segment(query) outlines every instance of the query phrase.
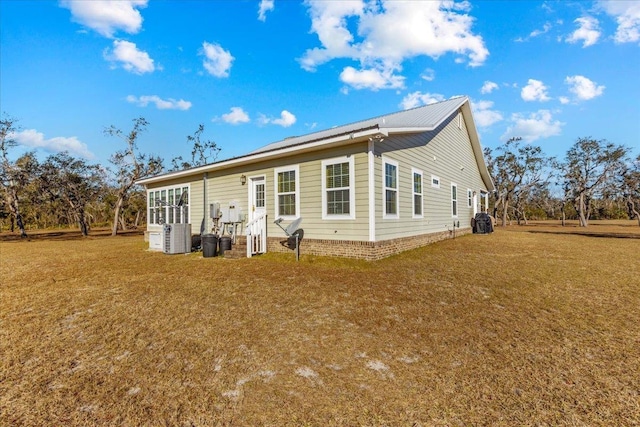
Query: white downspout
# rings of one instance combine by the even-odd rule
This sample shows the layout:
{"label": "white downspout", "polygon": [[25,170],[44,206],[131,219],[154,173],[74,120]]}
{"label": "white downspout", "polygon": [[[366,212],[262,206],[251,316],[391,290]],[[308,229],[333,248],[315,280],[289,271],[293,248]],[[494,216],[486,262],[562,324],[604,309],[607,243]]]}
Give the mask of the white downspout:
{"label": "white downspout", "polygon": [[207,232],[208,220],[208,214],[207,209],[208,211],[207,196],[207,187],[208,173],[204,171],[203,178],[203,222],[205,225],[203,232],[205,233]]}
{"label": "white downspout", "polygon": [[369,137],[368,148],[368,179],[369,223],[369,242],[375,242],[376,238],[376,232],[375,197],[375,179],[374,162],[375,158],[374,153],[374,139]]}

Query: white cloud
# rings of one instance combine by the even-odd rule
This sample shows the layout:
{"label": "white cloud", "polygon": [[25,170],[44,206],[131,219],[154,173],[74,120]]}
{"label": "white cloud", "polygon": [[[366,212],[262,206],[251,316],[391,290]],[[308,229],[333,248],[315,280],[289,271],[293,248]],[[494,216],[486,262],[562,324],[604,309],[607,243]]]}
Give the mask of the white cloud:
{"label": "white cloud", "polygon": [[592,17],[586,16],[585,17],[577,18],[574,22],[578,24],[579,28],[574,31],[566,40],[567,42],[572,43],[583,41],[583,47],[587,47],[596,43],[601,35],[598,20]]}
{"label": "white cloud", "polygon": [[427,93],[423,93],[419,91],[416,91],[405,96],[401,102],[399,106],[405,110],[413,108],[424,105],[427,105],[439,102],[446,100],[445,99],[444,95],[438,94]]}
{"label": "white cloud", "polygon": [[521,89],[521,96],[523,100],[528,101],[538,101],[542,102],[550,100],[549,96],[547,94],[547,87],[541,81],[533,79],[529,79],[527,85]]}
{"label": "white cloud", "polygon": [[139,50],[134,43],[122,40],[114,40],[112,50],[106,49],[104,53],[104,58],[112,62],[114,68],[118,66],[115,63],[119,62],[123,69],[136,74],[141,74],[153,72],[156,68],[154,62],[146,52]]}
{"label": "white cloud", "polygon": [[428,68],[424,70],[424,72],[419,76],[423,79],[427,81],[431,81],[435,80],[435,70],[431,69],[432,68]]}
{"label": "white cloud", "polygon": [[231,107],[231,112],[222,115],[222,120],[226,122],[234,125],[242,123],[246,123],[250,121],[249,115],[240,107]]}
{"label": "white cloud", "polygon": [[261,0],[260,2],[258,14],[258,19],[263,22],[266,21],[266,13],[274,10],[274,0]]}
{"label": "white cloud", "polygon": [[[405,2],[386,0],[371,2],[362,0],[350,1],[333,1],[309,0],[307,4],[312,21],[311,31],[317,35],[321,46],[307,50],[299,60],[303,69],[313,71],[320,65],[336,58],[347,58],[358,62],[360,70],[350,67],[345,68],[341,75],[344,81],[352,81],[360,87],[363,79],[372,79],[376,73],[377,78],[386,77],[385,84],[369,84],[363,86],[374,90],[382,88],[397,88],[402,77],[393,73],[400,71],[403,60],[424,55],[436,59],[449,52],[457,55],[457,62],[468,62],[470,66],[481,66],[489,54],[482,38],[471,31],[474,19],[466,13],[470,8],[469,3],[445,0],[422,2]],[[352,76],[352,80],[347,79],[345,74]]]}
{"label": "white cloud", "polygon": [[137,97],[130,95],[126,98],[129,103],[133,103],[139,105],[137,106],[146,107],[150,103],[155,104],[156,108],[162,110],[168,109],[183,110],[189,110],[193,104],[191,102],[180,99],[181,100],[176,100],[172,98],[163,99],[156,95],[144,96]]}
{"label": "white cloud", "polygon": [[485,128],[503,120],[504,118],[502,114],[498,111],[490,109],[495,105],[492,101],[485,101],[481,100],[476,102],[471,101],[471,105],[475,122],[480,127]]}
{"label": "white cloud", "polygon": [[145,8],[149,0],[62,0],[60,3],[61,6],[70,10],[74,21],[92,29],[106,37],[112,38],[116,31],[121,30],[127,33],[132,34],[138,33],[142,26],[142,17],[138,9]]}
{"label": "white cloud", "polygon": [[368,89],[376,91],[380,89],[403,88],[404,86],[404,77],[393,74],[394,69],[367,69],[357,70],[354,68],[349,66],[344,68],[344,69],[340,75],[340,80],[344,83],[356,89]]}
{"label": "white cloud", "polygon": [[282,110],[280,118],[274,119],[268,117],[261,113],[258,119],[259,123],[264,125],[268,124],[272,124],[279,125],[283,127],[288,127],[294,124],[297,120],[295,115],[286,110]]}
{"label": "white cloud", "polygon": [[585,77],[580,75],[570,76],[566,77],[565,82],[569,87],[569,91],[574,94],[579,101],[588,100],[592,99],[603,94],[605,86],[601,85],[599,87],[596,83]]}
{"label": "white cloud", "polygon": [[618,25],[614,39],[618,43],[636,42],[640,41],[640,2],[624,0],[624,1],[609,0],[605,1],[600,1],[599,4],[609,15],[615,17],[616,21]]}
{"label": "white cloud", "polygon": [[562,96],[558,98],[561,104],[568,104],[570,103],[570,99],[568,97]]}
{"label": "white cloud", "polygon": [[532,38],[537,37],[548,32],[552,27],[552,25],[548,22],[543,25],[543,29],[539,30],[535,30],[530,33],[529,36],[530,37]]}
{"label": "white cloud", "polygon": [[488,94],[499,88],[498,84],[494,82],[490,81],[485,81],[480,91],[483,94]]}
{"label": "white cloud", "polygon": [[235,58],[231,55],[229,51],[224,50],[220,45],[209,43],[205,41],[202,46],[203,46],[200,54],[205,57],[202,64],[209,74],[218,77],[228,77],[232,63]]}
{"label": "white cloud", "polygon": [[272,120],[272,123],[284,127],[288,127],[292,125],[296,122],[296,116],[286,110],[281,111],[281,118]]}
{"label": "white cloud", "polygon": [[506,140],[512,137],[522,137],[524,141],[529,143],[541,138],[546,138],[560,134],[564,123],[553,119],[550,111],[546,110],[539,110],[538,112],[532,113],[527,117],[519,113],[513,114],[511,118],[513,125],[509,126],[501,138]]}
{"label": "white cloud", "polygon": [[44,134],[33,129],[27,129],[13,134],[13,138],[21,145],[27,147],[37,149],[42,149],[48,152],[59,153],[57,152],[67,151],[71,154],[83,157],[87,159],[91,159],[95,158],[94,154],[89,150],[86,144],[81,142],[77,137],[57,137],[45,139]]}

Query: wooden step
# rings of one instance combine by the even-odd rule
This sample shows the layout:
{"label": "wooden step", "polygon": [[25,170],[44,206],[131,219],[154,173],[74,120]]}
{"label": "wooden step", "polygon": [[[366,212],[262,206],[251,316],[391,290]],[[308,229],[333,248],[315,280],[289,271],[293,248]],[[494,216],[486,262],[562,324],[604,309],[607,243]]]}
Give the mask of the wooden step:
{"label": "wooden step", "polygon": [[232,244],[232,250],[225,250],[224,254],[224,258],[233,259],[238,259],[246,257],[247,247],[246,240],[246,236],[236,236],[236,242]]}

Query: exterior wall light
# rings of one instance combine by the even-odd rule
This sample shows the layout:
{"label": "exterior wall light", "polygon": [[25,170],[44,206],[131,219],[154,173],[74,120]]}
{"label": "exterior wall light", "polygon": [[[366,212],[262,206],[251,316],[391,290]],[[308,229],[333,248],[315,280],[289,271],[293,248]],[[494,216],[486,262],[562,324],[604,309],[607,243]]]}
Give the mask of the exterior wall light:
{"label": "exterior wall light", "polygon": [[243,186],[246,184],[247,180],[247,179],[246,175],[242,174],[240,177],[240,181]]}

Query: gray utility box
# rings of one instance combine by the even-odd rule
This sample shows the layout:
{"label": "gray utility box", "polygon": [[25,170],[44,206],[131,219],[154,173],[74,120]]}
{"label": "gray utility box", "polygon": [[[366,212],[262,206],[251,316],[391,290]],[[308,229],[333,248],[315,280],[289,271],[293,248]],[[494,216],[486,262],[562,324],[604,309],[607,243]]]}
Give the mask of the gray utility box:
{"label": "gray utility box", "polygon": [[220,223],[239,223],[243,221],[243,213],[241,208],[236,206],[236,202],[231,202],[228,208],[222,208],[221,210]]}
{"label": "gray utility box", "polygon": [[163,225],[163,252],[166,254],[170,254],[191,253],[191,224],[180,224],[173,223]]}

